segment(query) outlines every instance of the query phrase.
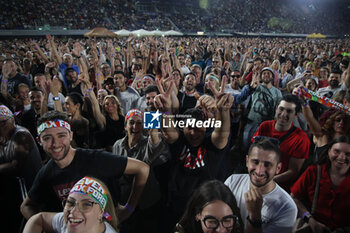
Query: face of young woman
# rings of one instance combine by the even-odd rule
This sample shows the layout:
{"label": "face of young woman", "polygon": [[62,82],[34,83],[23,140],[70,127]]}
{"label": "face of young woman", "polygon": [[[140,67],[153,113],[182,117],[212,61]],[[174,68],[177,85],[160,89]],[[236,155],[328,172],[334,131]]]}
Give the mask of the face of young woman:
{"label": "face of young woman", "polygon": [[64,105],[65,108],[67,113],[69,114],[73,114],[72,115],[77,111],[79,107],[77,103],[77,105],[75,104],[74,103],[70,97],[66,97]]}
{"label": "face of young woman", "polygon": [[94,199],[84,194],[76,193],[71,193],[68,198],[66,204],[64,208],[64,217],[67,227],[69,233],[98,232],[95,230],[99,229],[101,223],[100,219],[102,218],[103,214],[101,209],[99,205]]}
{"label": "face of young woman", "polygon": [[335,117],[333,125],[334,132],[339,134],[340,135],[344,135],[349,132],[350,122],[349,117],[348,117],[344,114],[340,114]]}
{"label": "face of young woman", "polygon": [[331,148],[328,153],[329,154],[329,158],[331,162],[332,168],[339,169],[343,169],[348,170],[350,166],[350,144],[346,143],[335,143]]}
{"label": "face of young woman", "polygon": [[109,114],[116,112],[117,112],[118,106],[117,102],[113,99],[111,98],[107,98],[109,99],[106,99],[104,106],[106,112]]}
{"label": "face of young woman", "polygon": [[202,229],[204,233],[214,233],[218,232],[223,233],[227,233],[231,232],[235,223],[235,217],[233,216],[233,212],[229,205],[228,205],[224,202],[220,200],[215,200],[210,203],[204,207],[201,213],[197,214],[196,219],[196,220],[201,222]]}

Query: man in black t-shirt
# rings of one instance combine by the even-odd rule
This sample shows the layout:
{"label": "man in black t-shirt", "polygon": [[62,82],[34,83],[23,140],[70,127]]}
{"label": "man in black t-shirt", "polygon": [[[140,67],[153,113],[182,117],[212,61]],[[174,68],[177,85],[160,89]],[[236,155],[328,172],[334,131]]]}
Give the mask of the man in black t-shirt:
{"label": "man in black t-shirt", "polygon": [[13,96],[16,92],[19,84],[21,83],[25,83],[26,84],[31,88],[32,84],[27,77],[17,72],[17,66],[13,60],[11,59],[6,59],[4,62],[2,70],[1,86],[5,86],[1,88],[1,92],[3,95],[6,91],[6,95],[8,93]]}
{"label": "man in black t-shirt", "polygon": [[[183,213],[187,201],[193,190],[199,186],[202,182],[213,179],[218,179],[220,176],[220,166],[225,153],[230,131],[230,115],[229,111],[233,102],[233,96],[228,93],[224,93],[226,78],[223,78],[220,92],[215,88],[212,83],[209,83],[209,87],[215,97],[217,111],[215,117],[215,122],[221,122],[221,124],[215,125],[212,133],[206,135],[206,128],[197,126],[202,122],[206,120],[205,114],[199,109],[190,109],[183,114],[191,117],[184,119],[180,119],[186,122],[182,132],[177,128],[173,126],[179,122],[179,119],[175,119],[172,114],[173,110],[171,95],[173,83],[172,80],[166,93],[163,88],[159,81],[157,83],[160,94],[155,97],[155,106],[159,111],[171,114],[163,116],[164,121],[162,129],[164,138],[169,145],[172,156],[168,177],[169,181],[168,200],[165,221],[169,221],[165,224],[168,229],[162,231],[168,231],[173,227]],[[186,125],[189,121],[196,122],[194,126]],[[214,122],[214,119],[209,120]]]}
{"label": "man in black t-shirt", "polygon": [[129,197],[128,202],[125,206],[118,205],[118,213],[119,221],[122,221],[129,217],[135,208],[139,198],[147,181],[149,172],[149,166],[142,162],[131,158],[125,158],[106,152],[99,150],[90,150],[76,149],[72,148],[70,144],[73,134],[66,114],[55,111],[52,111],[45,114],[39,119],[38,126],[38,132],[40,143],[44,150],[52,159],[41,169],[36,177],[33,185],[21,206],[21,212],[27,219],[36,213],[40,211],[40,207],[44,206],[45,210],[52,211],[60,211],[59,206],[60,201],[69,194],[70,190],[76,181],[87,175],[100,179],[108,185],[111,190],[116,206],[118,202],[118,198],[116,194],[118,187],[115,183],[122,174],[135,175],[132,192]]}

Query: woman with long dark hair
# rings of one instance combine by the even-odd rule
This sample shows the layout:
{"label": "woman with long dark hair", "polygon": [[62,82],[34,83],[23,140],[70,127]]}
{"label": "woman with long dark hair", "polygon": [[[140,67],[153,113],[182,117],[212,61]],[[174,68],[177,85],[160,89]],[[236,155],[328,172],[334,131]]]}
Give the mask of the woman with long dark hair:
{"label": "woman with long dark hair", "polygon": [[241,219],[239,208],[237,206],[236,200],[229,188],[220,181],[216,180],[212,180],[204,183],[195,191],[189,200],[184,214],[176,227],[178,232],[183,233],[202,233],[215,232],[219,231],[228,233],[231,232],[235,233],[239,232],[243,232],[243,223]]}
{"label": "woman with long dark hair", "polygon": [[73,137],[73,146],[76,147],[88,148],[89,146],[89,122],[82,114],[82,108],[84,103],[84,99],[80,93],[72,92],[73,93],[69,93],[65,100],[65,104],[64,104],[66,111],[69,116],[69,120],[72,127],[72,131],[74,132]]}

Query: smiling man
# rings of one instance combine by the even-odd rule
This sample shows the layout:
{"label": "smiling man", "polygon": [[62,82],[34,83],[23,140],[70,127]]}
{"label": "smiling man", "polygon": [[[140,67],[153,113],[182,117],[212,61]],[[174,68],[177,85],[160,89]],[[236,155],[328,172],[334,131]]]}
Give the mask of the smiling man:
{"label": "smiling man", "polygon": [[289,191],[289,188],[299,176],[301,168],[305,159],[308,158],[310,142],[305,132],[293,125],[293,121],[301,110],[301,103],[297,96],[291,95],[285,95],[278,104],[276,109],[275,120],[265,121],[259,126],[252,139],[253,142],[255,136],[262,136],[274,138],[280,143],[281,157],[281,162],[282,166],[279,174],[275,177],[275,181],[285,189]]}
{"label": "smiling man", "polygon": [[246,230],[245,232],[254,233],[268,232],[269,233],[291,232],[296,219],[297,211],[296,205],[288,193],[283,190],[274,180],[275,175],[281,170],[282,165],[280,162],[280,151],[277,145],[266,139],[262,139],[261,141],[253,143],[250,147],[246,159],[246,164],[249,174],[235,174],[230,176],[225,182],[235,196]]}
{"label": "smiling man", "polygon": [[197,92],[195,88],[198,83],[196,81],[196,77],[194,73],[188,73],[185,77],[183,84],[184,88],[184,91],[179,91],[177,96],[179,100],[180,104],[180,108],[179,113],[184,113],[187,109],[194,108],[196,104],[197,100],[195,96]]}
{"label": "smiling man", "polygon": [[[159,221],[160,215],[159,217],[160,210],[159,205],[161,196],[158,182],[156,179],[152,169],[155,165],[157,159],[164,150],[166,146],[159,134],[158,129],[149,129],[149,136],[143,136],[143,113],[138,109],[132,109],[125,115],[125,130],[127,135],[124,138],[117,140],[113,146],[113,153],[123,156],[136,159],[144,162],[151,166],[149,178],[134,214],[121,226],[121,229],[126,232],[151,232],[155,233],[159,232],[158,226],[160,225]],[[120,184],[122,193],[121,198],[122,203],[126,202],[132,189],[132,176],[124,175],[120,180]]]}
{"label": "smiling man", "polygon": [[118,216],[121,222],[130,215],[135,208],[147,180],[149,172],[149,166],[142,162],[134,159],[118,156],[101,150],[75,149],[70,144],[73,137],[73,133],[66,114],[55,111],[51,111],[42,116],[39,120],[38,125],[38,136],[40,143],[44,150],[51,158],[49,162],[40,170],[34,181],[33,185],[21,206],[21,212],[27,219],[42,209],[48,211],[62,211],[61,201],[68,195],[73,185],[84,176],[89,175],[97,178],[106,183],[110,190],[115,204],[119,202],[119,188],[118,179],[124,174],[135,175],[132,192],[129,197],[128,202],[125,206],[118,206],[119,211]]}

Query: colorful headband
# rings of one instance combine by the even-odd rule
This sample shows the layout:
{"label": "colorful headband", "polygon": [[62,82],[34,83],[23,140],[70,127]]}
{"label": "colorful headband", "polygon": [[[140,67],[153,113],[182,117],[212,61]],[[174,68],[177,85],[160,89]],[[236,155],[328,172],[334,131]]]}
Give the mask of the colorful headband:
{"label": "colorful headband", "polygon": [[0,117],[4,117],[8,119],[12,118],[13,117],[13,113],[12,112],[9,108],[4,105],[0,105]]}
{"label": "colorful headband", "polygon": [[130,110],[129,110],[125,117],[125,121],[126,121],[133,116],[136,116],[141,118],[142,119],[143,119],[143,115],[141,111],[138,109],[132,109]]}
{"label": "colorful headband", "polygon": [[99,204],[102,210],[103,211],[104,211],[107,204],[107,200],[108,200],[106,191],[100,183],[92,178],[86,176],[80,180],[74,185],[69,194],[73,193],[77,193],[84,194],[91,197],[92,198]]}
{"label": "colorful headband", "polygon": [[214,76],[210,76],[209,79],[213,79],[219,84],[220,83],[218,78]]}
{"label": "colorful headband", "polygon": [[44,122],[38,126],[37,131],[39,136],[45,130],[51,128],[55,128],[59,127],[61,128],[65,128],[70,131],[71,131],[71,125],[66,121],[59,119],[55,119],[57,120],[52,120]]}
{"label": "colorful headband", "polygon": [[314,63],[310,61],[311,62],[307,62],[306,64],[306,68],[309,64],[312,64],[314,70],[315,66],[315,64]]}
{"label": "colorful headband", "polygon": [[148,80],[152,82],[156,81],[151,77],[147,75],[143,77],[143,80]]}

